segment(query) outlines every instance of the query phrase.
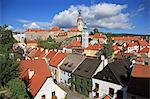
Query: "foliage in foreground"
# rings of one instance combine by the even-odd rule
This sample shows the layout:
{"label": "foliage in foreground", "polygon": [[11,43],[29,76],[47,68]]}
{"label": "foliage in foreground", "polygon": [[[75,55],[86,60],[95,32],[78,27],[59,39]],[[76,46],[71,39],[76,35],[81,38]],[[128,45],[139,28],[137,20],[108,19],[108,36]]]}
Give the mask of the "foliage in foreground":
{"label": "foliage in foreground", "polygon": [[14,99],[25,99],[29,98],[25,88],[26,87],[24,82],[18,78],[17,78],[10,80],[7,85],[8,85],[8,90],[9,88],[11,98]]}

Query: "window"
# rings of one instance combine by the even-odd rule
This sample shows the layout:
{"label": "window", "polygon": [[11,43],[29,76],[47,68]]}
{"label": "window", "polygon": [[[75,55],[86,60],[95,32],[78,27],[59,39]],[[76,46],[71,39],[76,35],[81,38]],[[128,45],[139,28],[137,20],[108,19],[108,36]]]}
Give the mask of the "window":
{"label": "window", "polygon": [[95,88],[99,89],[99,84],[95,83]]}
{"label": "window", "polygon": [[131,99],[136,99],[136,97],[135,96],[131,96]]}
{"label": "window", "polygon": [[100,97],[99,96],[99,93],[96,93],[96,98]]}
{"label": "window", "polygon": [[65,76],[65,72],[64,70],[64,74]]}
{"label": "window", "polygon": [[52,94],[52,96],[55,96],[55,91],[53,91]]}
{"label": "window", "polygon": [[46,97],[47,96],[43,95],[42,94],[41,99],[46,99]]}
{"label": "window", "polygon": [[114,89],[113,88],[109,88],[109,95],[112,96],[114,95]]}

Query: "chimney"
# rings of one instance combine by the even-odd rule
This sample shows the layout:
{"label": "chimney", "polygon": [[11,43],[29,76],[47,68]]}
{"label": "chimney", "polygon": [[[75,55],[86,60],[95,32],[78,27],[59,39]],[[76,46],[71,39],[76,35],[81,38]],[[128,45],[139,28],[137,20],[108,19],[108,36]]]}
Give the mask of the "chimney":
{"label": "chimney", "polygon": [[33,70],[29,69],[28,70],[29,79],[31,79],[33,76],[35,72]]}
{"label": "chimney", "polygon": [[45,50],[43,49],[45,48],[40,48],[41,51]]}
{"label": "chimney", "polygon": [[50,51],[48,49],[45,49],[45,54],[46,54]]}

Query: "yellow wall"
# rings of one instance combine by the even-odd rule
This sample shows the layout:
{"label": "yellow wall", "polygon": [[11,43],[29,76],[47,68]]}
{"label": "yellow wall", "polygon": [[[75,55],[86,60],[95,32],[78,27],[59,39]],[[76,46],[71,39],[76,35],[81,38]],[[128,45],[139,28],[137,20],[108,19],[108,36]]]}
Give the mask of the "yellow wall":
{"label": "yellow wall", "polygon": [[97,50],[84,50],[84,52],[86,55],[87,56],[96,56],[96,53],[100,52]]}

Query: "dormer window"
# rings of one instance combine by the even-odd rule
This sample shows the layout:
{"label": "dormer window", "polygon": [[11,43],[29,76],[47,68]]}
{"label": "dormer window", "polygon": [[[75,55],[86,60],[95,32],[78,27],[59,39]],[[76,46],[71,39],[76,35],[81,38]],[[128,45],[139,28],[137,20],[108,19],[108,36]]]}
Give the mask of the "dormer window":
{"label": "dormer window", "polygon": [[42,94],[41,99],[46,99],[46,97],[47,96],[43,95]]}

